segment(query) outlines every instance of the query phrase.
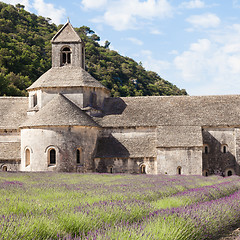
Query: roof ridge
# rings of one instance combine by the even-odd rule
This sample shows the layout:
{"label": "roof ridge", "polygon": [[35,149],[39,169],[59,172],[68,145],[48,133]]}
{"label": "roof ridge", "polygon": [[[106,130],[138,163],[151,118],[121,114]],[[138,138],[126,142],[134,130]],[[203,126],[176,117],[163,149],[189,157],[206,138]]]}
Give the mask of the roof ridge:
{"label": "roof ridge", "polygon": [[25,99],[29,97],[17,96],[0,96],[0,99]]}
{"label": "roof ridge", "polygon": [[119,97],[122,99],[138,99],[155,98],[206,98],[223,97],[239,97],[240,95],[240,94],[225,94],[221,95],[175,95],[161,96],[163,95],[159,96],[135,96],[123,97]]}

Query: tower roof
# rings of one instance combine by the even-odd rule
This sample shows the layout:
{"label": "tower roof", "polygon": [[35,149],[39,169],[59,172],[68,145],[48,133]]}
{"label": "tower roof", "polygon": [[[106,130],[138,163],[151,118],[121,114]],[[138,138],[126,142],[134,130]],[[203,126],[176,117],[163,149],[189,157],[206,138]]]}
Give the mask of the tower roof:
{"label": "tower roof", "polygon": [[81,38],[79,36],[76,32],[71,24],[68,19],[66,24],[58,31],[52,39],[51,41],[52,43],[67,42],[82,42]]}
{"label": "tower roof", "polygon": [[30,117],[27,121],[23,123],[20,127],[30,127],[51,126],[81,126],[96,127],[100,127],[97,123],[93,121],[91,117],[84,112],[72,102],[67,98],[61,94],[59,94],[55,97],[49,102],[33,116]]}
{"label": "tower roof", "polygon": [[102,88],[107,90],[107,88],[105,87],[98,81],[94,78],[87,72],[83,69],[79,67],[76,67],[65,66],[61,67],[54,67],[50,69],[45,73],[26,90],[31,90],[40,88],[55,87],[89,87]]}

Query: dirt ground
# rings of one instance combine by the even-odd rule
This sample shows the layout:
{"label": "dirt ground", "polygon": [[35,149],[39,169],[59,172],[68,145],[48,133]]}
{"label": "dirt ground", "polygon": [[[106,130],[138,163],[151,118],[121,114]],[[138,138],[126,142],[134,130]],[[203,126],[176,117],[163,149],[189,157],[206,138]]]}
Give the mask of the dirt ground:
{"label": "dirt ground", "polygon": [[235,229],[232,233],[231,232],[228,236],[220,238],[219,240],[240,240],[240,228]]}

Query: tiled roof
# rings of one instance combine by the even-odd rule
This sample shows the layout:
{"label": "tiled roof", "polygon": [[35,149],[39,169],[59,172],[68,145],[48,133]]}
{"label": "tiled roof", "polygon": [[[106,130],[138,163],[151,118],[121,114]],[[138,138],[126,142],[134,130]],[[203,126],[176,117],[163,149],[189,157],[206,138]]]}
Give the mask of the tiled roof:
{"label": "tiled roof", "polygon": [[21,158],[21,143],[19,142],[0,142],[0,160],[20,160]]}
{"label": "tiled roof", "polygon": [[51,126],[81,126],[98,127],[98,124],[94,122],[92,118],[84,112],[72,102],[64,96],[60,94],[59,94],[54,98],[41,109],[34,115],[21,125],[20,127],[28,127]]}
{"label": "tiled roof", "polygon": [[27,118],[28,102],[28,98],[26,97],[0,97],[0,129],[18,129],[19,125],[24,122]]}
{"label": "tiled roof", "polygon": [[136,97],[110,98],[106,100],[104,105],[105,117],[96,119],[101,126],[106,127],[120,127],[155,126],[230,126],[240,126],[240,95],[225,95],[221,96],[156,96]]}
{"label": "tiled roof", "polygon": [[106,137],[99,138],[96,156],[97,157],[101,158],[102,157],[106,158],[121,157],[125,158],[132,157],[152,157],[156,156],[156,144],[155,135],[153,134],[147,134],[149,135],[145,135],[136,137],[127,137],[123,135],[118,135]]}
{"label": "tiled roof", "polygon": [[81,39],[75,31],[72,26],[70,22],[68,21],[55,35],[52,39],[51,43],[64,42],[81,42]]}
{"label": "tiled roof", "polygon": [[202,135],[202,131],[201,127],[195,126],[160,126],[158,127],[157,128],[157,147],[201,147],[203,144]]}
{"label": "tiled roof", "polygon": [[38,89],[38,88],[59,87],[82,87],[84,86],[89,87],[102,88],[107,90],[108,91],[106,87],[103,86],[100,82],[93,78],[90,74],[80,67],[63,66],[61,67],[54,67],[50,69],[35,81],[28,89],[29,90]]}

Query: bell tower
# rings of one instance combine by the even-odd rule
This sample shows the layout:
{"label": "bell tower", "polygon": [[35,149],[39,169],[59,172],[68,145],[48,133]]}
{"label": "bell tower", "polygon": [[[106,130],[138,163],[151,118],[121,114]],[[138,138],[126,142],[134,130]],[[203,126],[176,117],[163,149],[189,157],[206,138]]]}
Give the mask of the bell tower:
{"label": "bell tower", "polygon": [[52,45],[52,67],[62,67],[66,66],[79,67],[85,69],[85,49],[83,41],[81,39],[74,29],[68,19],[66,24],[60,29],[52,39],[51,41]]}

